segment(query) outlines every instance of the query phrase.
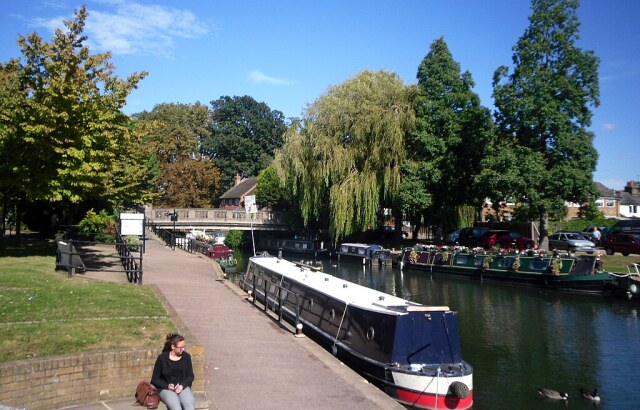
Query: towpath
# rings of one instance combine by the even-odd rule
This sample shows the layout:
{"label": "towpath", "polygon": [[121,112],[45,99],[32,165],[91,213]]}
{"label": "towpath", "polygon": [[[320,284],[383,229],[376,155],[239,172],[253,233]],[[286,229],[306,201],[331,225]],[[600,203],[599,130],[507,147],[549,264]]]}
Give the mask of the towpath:
{"label": "towpath", "polygon": [[[166,300],[205,350],[205,389],[212,409],[258,409],[262,410],[305,409],[343,409],[360,410],[404,408],[309,339],[296,337],[251,304],[244,293],[235,285],[223,279],[221,270],[213,261],[203,255],[191,254],[179,249],[172,250],[150,234],[143,261],[144,272],[143,283],[156,285]],[[74,408],[87,410],[92,409],[131,410],[132,399],[127,399]]]}

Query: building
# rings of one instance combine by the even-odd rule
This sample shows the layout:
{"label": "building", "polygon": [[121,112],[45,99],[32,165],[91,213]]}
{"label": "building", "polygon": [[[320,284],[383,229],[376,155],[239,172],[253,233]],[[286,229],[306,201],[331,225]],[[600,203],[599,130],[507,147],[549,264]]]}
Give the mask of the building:
{"label": "building", "polygon": [[620,193],[620,200],[619,213],[622,218],[640,218],[640,182],[636,181],[628,181],[623,192]]}
{"label": "building", "polygon": [[238,174],[234,178],[234,186],[218,198],[218,207],[222,209],[233,209],[235,210],[244,207],[244,200],[246,196],[255,194],[257,183],[257,178],[253,177],[249,178],[241,178]]}
{"label": "building", "polygon": [[[597,208],[597,211],[602,213],[605,218],[620,218],[620,191],[618,191],[608,188],[601,183],[595,182],[596,189],[600,194],[595,203]],[[566,219],[570,219],[577,218],[580,210],[580,204],[574,203],[567,203],[567,214]]]}

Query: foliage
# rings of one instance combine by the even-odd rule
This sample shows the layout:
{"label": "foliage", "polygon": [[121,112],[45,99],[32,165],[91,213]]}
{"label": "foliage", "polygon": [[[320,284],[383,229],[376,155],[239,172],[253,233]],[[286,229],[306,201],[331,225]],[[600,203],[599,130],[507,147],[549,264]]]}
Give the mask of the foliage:
{"label": "foliage", "polygon": [[18,38],[22,59],[14,59],[0,66],[0,81],[3,97],[11,96],[0,105],[0,156],[1,160],[0,192],[7,201],[37,200],[78,202],[87,198],[110,195],[122,179],[113,177],[131,151],[121,149],[129,144],[128,118],[121,112],[127,96],[147,73],[133,73],[125,81],[115,77],[109,53],[91,55],[85,44],[86,38],[83,34],[87,12],[84,6],[75,13],[75,20],[64,22],[67,31],[58,29],[49,44],[35,33]]}
{"label": "foliage", "polygon": [[209,207],[214,205],[220,186],[221,175],[219,170],[210,160],[199,153],[201,141],[210,135],[209,126],[211,122],[211,114],[206,106],[197,103],[192,105],[188,104],[157,104],[151,112],[145,112],[138,115],[137,132],[144,135],[149,153],[149,161],[148,170],[157,169],[156,188],[157,197],[154,202],[157,206],[174,207]]}
{"label": "foliage", "polygon": [[113,240],[116,229],[117,219],[115,215],[110,215],[104,210],[100,211],[100,213],[96,213],[92,208],[79,223],[79,235],[83,238],[104,242]]}
{"label": "foliage", "polygon": [[230,230],[225,237],[224,243],[230,248],[234,249],[238,249],[242,246],[244,237],[243,231],[235,230]]}
{"label": "foliage", "polygon": [[[535,215],[540,219],[542,240],[546,237],[546,218],[557,219],[564,208],[564,202],[583,203],[595,196],[595,188],[591,178],[597,162],[597,153],[593,145],[593,135],[588,129],[591,123],[591,107],[599,106],[598,59],[592,51],[583,51],[574,44],[579,38],[579,22],[576,12],[578,0],[533,0],[529,27],[514,47],[512,72],[505,66],[496,69],[493,82],[496,111],[495,118],[503,143],[498,146],[500,157],[487,164],[488,174],[495,176],[506,170],[507,175],[492,184],[493,197],[512,198],[518,203],[526,206],[528,215]],[[484,174],[484,182],[490,179]]]}
{"label": "foliage", "polygon": [[420,65],[418,71],[418,94],[413,102],[416,118],[416,130],[407,135],[408,160],[417,163],[412,167],[408,167],[407,183],[414,186],[418,180],[424,184],[427,195],[431,197],[431,201],[423,201],[423,211],[438,219],[431,222],[440,224],[446,231],[459,226],[458,208],[462,206],[471,206],[478,210],[481,206],[486,194],[475,182],[474,177],[481,171],[481,162],[486,153],[486,147],[492,134],[492,124],[489,110],[481,105],[478,95],[473,92],[474,82],[469,72],[461,73],[460,64],[454,61],[445,41],[441,38],[432,43],[429,52]]}
{"label": "foliage", "polygon": [[275,210],[283,209],[286,198],[284,187],[282,187],[276,171],[273,166],[269,166],[258,174],[256,192],[256,200],[260,207],[268,207]]}
{"label": "foliage", "polygon": [[212,121],[207,125],[208,133],[202,137],[202,152],[212,160],[221,171],[222,186],[224,190],[233,186],[233,179],[236,174],[246,177],[258,176],[259,171],[267,167],[273,159],[275,149],[280,148],[283,143],[283,137],[286,127],[283,112],[272,110],[263,102],[259,103],[249,96],[237,97],[224,96],[219,99],[211,102],[212,112]]}
{"label": "foliage", "polygon": [[410,106],[407,89],[397,75],[381,71],[377,72],[364,71],[343,83],[330,89],[307,108],[304,120],[290,125],[285,138],[285,146],[277,152],[274,164],[279,176],[292,194],[299,198],[299,206],[305,226],[309,226],[313,220],[318,220],[325,210],[329,209],[328,225],[333,242],[354,232],[362,232],[376,225],[381,203],[391,200],[398,195],[400,183],[400,165],[405,156],[404,135],[413,125],[413,112]]}
{"label": "foliage", "polygon": [[[4,257],[0,258],[0,280],[2,291],[2,313],[0,317],[0,327],[4,335],[0,344],[0,362],[111,349],[156,347],[159,340],[163,339],[165,334],[175,328],[169,316],[150,288],[126,284],[102,283],[68,280],[65,272],[53,272],[55,249],[47,242],[30,242],[8,250]],[[48,256],[35,256],[31,244],[47,244]],[[124,319],[123,312],[136,312]],[[100,320],[100,326],[95,326],[96,320]]]}

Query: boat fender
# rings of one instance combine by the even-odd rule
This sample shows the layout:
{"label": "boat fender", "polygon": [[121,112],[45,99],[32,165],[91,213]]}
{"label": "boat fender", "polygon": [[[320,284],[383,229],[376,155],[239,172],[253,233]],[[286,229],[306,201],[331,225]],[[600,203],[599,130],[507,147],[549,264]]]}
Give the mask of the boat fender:
{"label": "boat fender", "polygon": [[470,390],[468,386],[464,383],[462,382],[456,381],[451,384],[449,389],[452,394],[456,397],[460,399],[464,399],[470,394]]}
{"label": "boat fender", "polygon": [[337,356],[338,350],[336,345],[334,343],[331,347],[331,353],[335,356]]}
{"label": "boat fender", "polygon": [[638,288],[637,285],[632,283],[629,287],[629,289],[630,293],[635,294],[639,293],[638,292]]}

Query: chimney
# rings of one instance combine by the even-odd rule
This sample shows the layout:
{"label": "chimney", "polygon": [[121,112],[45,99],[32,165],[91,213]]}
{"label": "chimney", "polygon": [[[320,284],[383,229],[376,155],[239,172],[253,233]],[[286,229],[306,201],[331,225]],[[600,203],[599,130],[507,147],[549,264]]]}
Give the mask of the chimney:
{"label": "chimney", "polygon": [[637,195],[639,192],[638,182],[636,181],[628,181],[627,184],[626,188],[625,186],[625,191],[629,192],[632,195]]}
{"label": "chimney", "polygon": [[236,186],[240,183],[242,179],[240,175],[239,174],[236,174],[235,178],[234,176],[234,186]]}

